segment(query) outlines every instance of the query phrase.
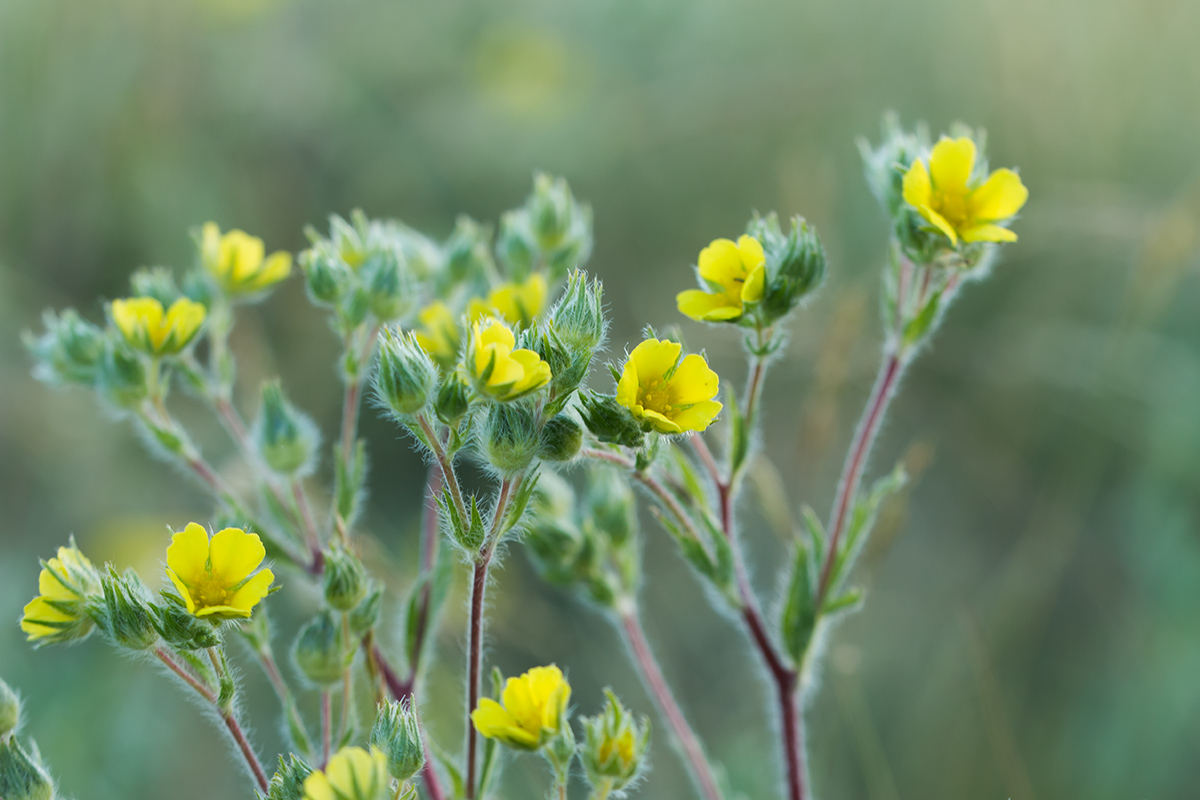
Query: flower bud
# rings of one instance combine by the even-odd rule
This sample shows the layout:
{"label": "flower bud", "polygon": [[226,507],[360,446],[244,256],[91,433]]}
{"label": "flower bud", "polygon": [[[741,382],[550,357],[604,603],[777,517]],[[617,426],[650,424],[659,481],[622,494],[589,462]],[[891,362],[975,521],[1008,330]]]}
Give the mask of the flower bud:
{"label": "flower bud", "polygon": [[302,628],[294,644],[293,659],[298,669],[312,683],[319,686],[332,686],[342,679],[343,672],[354,654],[346,651],[338,623],[331,610],[323,610]]}
{"label": "flower bud", "polygon": [[376,395],[398,418],[418,413],[427,405],[437,384],[438,369],[412,332],[402,333],[390,327],[382,330],[380,338],[380,356],[374,382]]}
{"label": "flower bud", "polygon": [[636,721],[611,690],[606,690],[606,705],[596,717],[581,718],[585,731],[585,742],[580,754],[588,782],[594,787],[606,785],[614,792],[620,792],[637,778],[644,764],[644,757],[649,744],[650,726],[647,718]]}
{"label": "flower bud", "polygon": [[255,430],[255,438],[260,455],[272,470],[285,477],[300,477],[311,471],[314,457],[319,445],[318,429],[309,417],[296,409],[284,394],[278,379],[263,383],[260,411]]}
{"label": "flower bud", "polygon": [[48,310],[43,316],[45,332],[37,337],[27,330],[23,335],[23,341],[35,361],[34,374],[38,379],[50,384],[73,383],[93,385],[97,382],[105,345],[105,336],[101,328],[81,318],[75,310],[67,309],[58,315]]}
{"label": "flower bud", "polygon": [[455,228],[445,245],[446,263],[446,277],[451,284],[455,284],[483,279],[496,272],[489,248],[492,233],[490,227],[479,223],[464,215],[457,218]]}
{"label": "flower bud", "polygon": [[0,679],[0,740],[4,739],[17,730],[21,722],[20,711],[20,700],[16,693],[9,687],[7,683]]}
{"label": "flower bud", "polygon": [[414,276],[417,280],[426,281],[440,273],[445,266],[446,258],[441,247],[427,236],[405,225],[397,223],[392,230],[392,237]]}
{"label": "flower bud", "polygon": [[371,295],[363,286],[354,286],[343,298],[338,310],[343,325],[348,328],[355,328],[363,323],[371,309]]}
{"label": "flower bud", "polygon": [[542,429],[538,454],[543,460],[561,462],[568,461],[575,457],[581,447],[583,430],[580,424],[571,416],[561,412],[547,421]]}
{"label": "flower bud", "polygon": [[377,587],[367,593],[367,594],[349,614],[349,622],[352,634],[360,638],[375,627],[380,620],[383,591],[382,587]]}
{"label": "flower bud", "polygon": [[289,754],[286,759],[282,756],[279,757],[279,766],[270,783],[264,800],[304,800],[304,782],[311,773],[311,769],[304,761],[294,754]]}
{"label": "flower bud", "polygon": [[370,737],[370,745],[382,751],[387,758],[388,770],[393,777],[401,782],[411,780],[425,765],[425,754],[417,717],[407,698],[401,701],[391,701],[380,705]]}
{"label": "flower bud", "polygon": [[[198,650],[218,645],[220,640],[213,625],[189,613],[186,608],[176,602],[167,602],[154,607],[156,630],[163,640],[177,650]],[[253,624],[252,620],[246,620],[244,624],[248,623]],[[264,615],[256,615],[255,620]]]}
{"label": "flower bud", "polygon": [[496,244],[496,255],[505,266],[509,275],[519,277],[529,274],[532,270],[537,257],[538,248],[528,213],[523,209],[505,212],[501,218],[500,229]]}
{"label": "flower bud", "polygon": [[131,570],[120,576],[110,564],[100,578],[104,599],[103,611],[98,615],[101,628],[114,644],[134,650],[146,650],[155,644],[160,637],[156,628],[156,617],[148,590],[137,575]]}
{"label": "flower bud", "polygon": [[590,208],[577,202],[573,196],[565,179],[539,174],[535,176],[533,192],[527,202],[526,209],[530,226],[543,260],[551,276],[560,277],[569,270],[578,266],[590,255],[592,244],[592,224]]}
{"label": "flower bud", "polygon": [[483,434],[483,448],[486,460],[502,473],[512,474],[522,471],[530,465],[541,448],[541,441],[537,427],[537,416],[533,408],[527,403],[515,403],[501,404],[497,403],[490,406]]}
{"label": "flower bud", "polygon": [[182,295],[171,271],[164,267],[154,267],[152,268],[142,268],[134,272],[130,278],[130,283],[133,297],[148,297],[158,300],[165,309]]}
{"label": "flower bud", "polygon": [[325,243],[321,242],[300,254],[299,262],[305,277],[307,291],[311,300],[317,305],[328,306],[336,305],[352,279],[351,271],[333,249]]}
{"label": "flower bud", "polygon": [[93,565],[78,549],[73,542],[68,546],[59,548],[56,557],[42,563],[42,569],[39,575],[39,595],[24,607],[20,628],[36,646],[82,640],[92,633],[95,623],[94,617],[103,598],[99,575]]}
{"label": "flower bud", "polygon": [[470,407],[470,388],[460,375],[452,374],[443,382],[438,391],[435,401],[435,410],[438,417],[443,423],[452,428],[457,427],[462,418],[466,415]]}
{"label": "flower bud", "polygon": [[339,547],[332,549],[325,554],[324,585],[324,592],[326,600],[331,607],[339,611],[351,611],[364,599],[368,589],[369,578],[361,562],[353,553]]}
{"label": "flower bud", "polygon": [[345,747],[338,751],[330,760],[324,771],[314,771],[304,780],[305,800],[392,800],[393,796],[388,775],[386,755],[374,747],[370,752],[358,747]]}
{"label": "flower bud", "polygon": [[636,536],[638,528],[635,494],[628,480],[621,471],[607,466],[594,466],[588,469],[588,481],[581,518],[619,548]]}
{"label": "flower bud", "polygon": [[599,280],[594,279],[589,283],[585,272],[576,269],[569,277],[565,291],[551,313],[554,330],[560,340],[569,348],[588,352],[589,356],[603,345],[607,324],[603,311],[603,287]]}
{"label": "flower bud", "polygon": [[6,800],[53,800],[55,792],[52,781],[45,768],[37,757],[36,747],[32,756],[24,751],[14,736],[6,739],[0,739],[0,796]]}
{"label": "flower bud", "polygon": [[600,441],[634,448],[641,447],[644,441],[644,435],[640,425],[630,412],[612,396],[592,392],[582,396],[583,411],[582,415],[584,423],[590,432]]}
{"label": "flower bud", "polygon": [[386,322],[396,319],[409,310],[414,293],[407,278],[407,265],[401,262],[401,258],[394,248],[386,247],[373,251],[360,268],[360,274],[368,294],[370,311],[379,321]]}
{"label": "flower bud", "polygon": [[793,217],[791,231],[786,236],[782,233],[777,215],[772,213],[765,217],[755,217],[748,225],[747,232],[762,244],[766,261],[765,285],[758,312],[764,324],[771,324],[784,316],[822,283],[826,272],[826,256],[815,230],[800,216]]}
{"label": "flower bud", "polygon": [[111,338],[106,344],[98,375],[98,384],[105,397],[118,407],[131,408],[137,405],[148,396],[147,374],[143,361],[128,347],[122,342]]}

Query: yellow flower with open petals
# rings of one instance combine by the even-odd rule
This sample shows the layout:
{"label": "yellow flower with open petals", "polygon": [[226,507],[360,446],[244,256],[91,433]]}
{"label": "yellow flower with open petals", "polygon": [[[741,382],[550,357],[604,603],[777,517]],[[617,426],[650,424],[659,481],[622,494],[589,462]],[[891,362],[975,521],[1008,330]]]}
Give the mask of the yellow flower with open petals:
{"label": "yellow flower with open petals", "polygon": [[102,592],[98,574],[93,565],[72,542],[69,547],[60,547],[55,558],[42,562],[42,569],[39,575],[39,594],[24,607],[20,628],[36,646],[80,640],[88,636],[94,628],[94,622],[87,609],[89,601],[100,597]]}
{"label": "yellow flower with open petals", "polygon": [[205,267],[225,292],[231,295],[257,293],[287,278],[291,273],[292,259],[289,253],[280,250],[266,257],[263,240],[236,229],[223,234],[215,222],[208,222],[202,227],[200,244],[201,260]]}
{"label": "yellow flower with open petals", "polygon": [[547,301],[548,287],[545,276],[540,273],[533,273],[523,282],[507,282],[493,290],[488,296],[487,305],[511,325],[519,324],[527,325],[543,312]]}
{"label": "yellow flower with open petals", "polygon": [[702,356],[693,353],[680,359],[682,347],[678,342],[650,338],[640,343],[629,355],[617,387],[616,398],[618,403],[630,410],[635,418],[660,433],[677,434],[689,431],[703,431],[712,423],[723,406],[713,398],[719,393],[719,378]]}
{"label": "yellow flower with open petals", "polygon": [[914,162],[903,178],[903,198],[957,246],[959,238],[965,242],[1015,242],[1018,236],[1003,225],[1021,209],[1027,200],[1028,192],[1017,173],[1008,169],[994,170],[982,184],[971,181],[977,155],[975,143],[968,137],[953,139],[943,136],[933,148],[928,167],[920,158]]}
{"label": "yellow flower with open petals", "polygon": [[378,748],[372,747],[369,752],[359,747],[345,747],[331,757],[324,771],[317,770],[310,773],[305,780],[303,800],[391,800],[390,779],[386,755]]}
{"label": "yellow flower with open petals", "polygon": [[765,281],[765,256],[761,243],[752,236],[742,235],[736,243],[728,239],[717,239],[701,251],[698,261],[698,273],[702,282],[710,291],[694,289],[681,292],[677,295],[677,305],[680,312],[696,320],[715,322],[736,320],[742,316],[746,303],[762,300]]}
{"label": "yellow flower with open petals", "polygon": [[197,523],[189,523],[182,532],[175,533],[167,550],[167,573],[186,605],[188,612],[198,617],[219,620],[250,617],[254,606],[269,593],[274,576],[269,568],[255,573],[267,553],[258,535],[235,528],[226,528],[215,534],[210,540],[205,529]]}
{"label": "yellow flower with open petals", "polygon": [[480,734],[518,749],[536,750],[557,734],[564,723],[571,688],[558,667],[552,665],[544,667],[536,667],[518,677],[507,679],[501,696],[502,704],[490,698],[481,699],[478,706],[471,714],[472,722]]}
{"label": "yellow flower with open petals", "polygon": [[550,367],[536,352],[526,349],[515,349],[516,341],[512,330],[501,321],[491,318],[486,318],[474,324],[469,362],[472,375],[479,390],[499,400],[511,400],[525,395],[543,386],[550,381],[552,376]]}
{"label": "yellow flower with open petals", "polygon": [[160,301],[149,296],[114,300],[111,304],[112,321],[128,342],[136,348],[152,355],[168,355],[177,353],[189,344],[198,332],[206,317],[206,310],[204,306],[185,297],[177,298],[165,312]]}

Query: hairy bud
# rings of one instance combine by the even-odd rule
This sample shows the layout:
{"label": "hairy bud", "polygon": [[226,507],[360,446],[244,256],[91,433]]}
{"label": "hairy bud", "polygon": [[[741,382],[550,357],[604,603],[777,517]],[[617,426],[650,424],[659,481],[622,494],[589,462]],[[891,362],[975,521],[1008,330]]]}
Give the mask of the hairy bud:
{"label": "hairy bud", "polygon": [[258,449],[267,465],[278,474],[289,477],[302,476],[310,472],[313,466],[313,458],[319,445],[318,429],[309,417],[296,409],[287,399],[278,380],[263,383],[261,405],[255,432]]}
{"label": "hairy bud", "polygon": [[370,744],[379,749],[386,755],[390,774],[399,781],[403,782],[412,779],[423,767],[426,760],[416,713],[406,698],[402,701],[391,701],[380,706],[370,737]]}
{"label": "hairy bud", "polygon": [[512,474],[522,471],[530,465],[541,449],[541,439],[538,432],[536,411],[527,403],[515,402],[504,404],[494,404],[490,406],[483,433],[483,450],[488,462],[502,473]]}
{"label": "hairy bud", "polygon": [[367,594],[369,578],[360,560],[352,552],[339,548],[335,548],[325,553],[324,592],[326,600],[332,608],[341,611],[350,611],[356,607]]}
{"label": "hairy bud", "polygon": [[374,383],[377,396],[396,416],[403,417],[420,412],[428,403],[437,385],[438,373],[436,366],[411,332],[403,334],[392,328],[383,328],[380,339],[380,355]]}
{"label": "hairy bud", "polygon": [[105,335],[101,328],[83,319],[72,308],[57,314],[49,310],[42,316],[46,331],[37,337],[27,330],[23,335],[23,342],[35,361],[34,374],[38,379],[51,384],[74,383],[93,386],[97,381],[105,346]]}
{"label": "hairy bud", "polygon": [[319,686],[332,686],[341,680],[343,672],[353,654],[346,651],[338,623],[331,611],[323,610],[301,629],[293,648],[293,659],[300,672],[312,683]]}

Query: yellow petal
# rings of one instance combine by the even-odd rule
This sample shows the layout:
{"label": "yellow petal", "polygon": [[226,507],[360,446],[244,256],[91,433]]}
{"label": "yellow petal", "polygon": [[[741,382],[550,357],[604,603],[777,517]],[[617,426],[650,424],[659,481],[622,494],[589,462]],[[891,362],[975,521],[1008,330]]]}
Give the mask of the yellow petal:
{"label": "yellow petal", "polygon": [[645,340],[635,347],[628,359],[636,363],[639,382],[640,386],[646,386],[659,380],[675,365],[681,351],[681,344],[667,340],[662,341],[652,338]]}
{"label": "yellow petal", "polygon": [[79,595],[64,577],[62,564],[56,559],[51,559],[39,574],[39,594],[50,600],[74,601]]}
{"label": "yellow petal", "polygon": [[173,534],[172,543],[167,549],[166,557],[169,570],[185,583],[195,585],[206,577],[206,566],[209,555],[209,538],[203,527],[196,523],[189,523],[184,530]]}
{"label": "yellow petal", "polygon": [[722,403],[714,400],[707,400],[677,412],[673,415],[674,421],[682,431],[703,431],[713,422],[723,407]]}
{"label": "yellow petal", "polygon": [[697,321],[718,321],[722,319],[729,319],[742,315],[742,308],[731,301],[728,295],[704,292],[700,290],[693,289],[680,292],[677,296],[677,306],[679,311],[685,315]]}
{"label": "yellow petal", "polygon": [[689,354],[683,358],[668,384],[672,406],[689,405],[712,399],[719,392],[719,377],[708,365],[704,358],[697,354]]}
{"label": "yellow petal", "polygon": [[243,611],[250,612],[260,601],[266,597],[274,579],[273,572],[269,569],[264,569],[251,578],[229,598],[227,605]]}
{"label": "yellow petal", "polygon": [[905,202],[917,209],[928,206],[932,199],[932,186],[930,176],[922,160],[918,159],[912,165],[903,177],[903,195]]}
{"label": "yellow petal", "polygon": [[197,607],[189,589],[169,566],[166,573],[176,588],[180,596],[184,601],[189,614],[195,614]]}
{"label": "yellow petal", "polygon": [[511,330],[501,322],[494,320],[489,323],[480,323],[475,330],[479,345],[484,346],[494,344],[510,350],[515,347],[515,337]]}
{"label": "yellow petal", "polygon": [[479,370],[480,376],[486,371],[489,362],[493,364],[491,373],[487,380],[487,387],[498,388],[512,386],[524,378],[525,374],[525,369],[520,362],[514,359],[510,353],[498,347],[490,347],[484,352],[492,354]]}
{"label": "yellow petal", "polygon": [[644,419],[648,420],[656,430],[662,433],[674,434],[681,433],[682,429],[671,419],[658,412],[651,409],[644,409],[642,413]]}
{"label": "yellow petal", "polygon": [[324,773],[318,771],[314,771],[305,779],[304,786],[304,800],[338,800],[337,796],[334,791],[328,779]]}
{"label": "yellow petal", "polygon": [[205,606],[197,610],[192,612],[197,618],[206,618],[210,617],[218,619],[241,619],[248,618],[252,615],[251,611],[242,609],[227,605],[219,605],[215,606]]}
{"label": "yellow petal", "polygon": [[709,246],[702,250],[698,259],[698,271],[701,278],[715,285],[727,287],[735,277],[741,277],[742,262],[741,255],[736,244],[729,239],[722,238],[712,241]]}
{"label": "yellow petal", "polygon": [[631,357],[625,363],[622,374],[617,386],[616,395],[617,402],[624,407],[632,409],[637,403],[638,375],[636,364]]}
{"label": "yellow petal", "polygon": [[522,366],[524,375],[513,387],[514,392],[523,393],[538,388],[551,380],[552,376],[549,364],[541,359],[536,352],[525,349],[518,349],[511,354],[511,358]]}
{"label": "yellow petal", "polygon": [[993,172],[986,182],[972,192],[969,200],[972,216],[977,222],[989,222],[1007,219],[1017,213],[1024,205],[1028,197],[1028,190],[1023,184],[1018,174],[1008,169],[1000,169]]}
{"label": "yellow petal", "polygon": [[756,302],[762,299],[765,289],[765,268],[763,264],[760,264],[752,270],[742,287],[741,294],[741,299],[743,303],[748,302]]}
{"label": "yellow petal", "polygon": [[210,554],[211,574],[222,586],[231,587],[237,585],[253,572],[262,562],[266,554],[265,548],[257,534],[249,533],[237,528],[225,528],[215,534],[210,543]]}
{"label": "yellow petal", "polygon": [[934,147],[930,159],[930,172],[934,187],[940,191],[949,192],[965,190],[975,164],[976,152],[975,143],[968,137],[953,139],[944,136]]}
{"label": "yellow petal", "polygon": [[206,315],[206,307],[185,297],[181,297],[175,301],[167,312],[165,323],[155,337],[155,348],[160,348],[167,344],[174,352],[182,349],[195,335],[203,323]]}
{"label": "yellow petal", "polygon": [[1017,241],[1017,235],[1009,229],[993,224],[986,224],[976,226],[962,232],[963,241],[972,242],[986,241],[991,242],[1012,242]]}
{"label": "yellow petal", "polygon": [[285,279],[290,275],[292,267],[292,259],[290,253],[280,251],[270,255],[266,260],[254,281],[255,289],[265,288]]}
{"label": "yellow petal", "polygon": [[748,273],[761,266],[765,263],[765,255],[761,243],[754,237],[745,234],[738,238],[737,246],[744,269]]}
{"label": "yellow petal", "polygon": [[957,235],[954,229],[947,220],[929,206],[922,206],[917,209],[923,217],[934,225],[946,235],[951,240],[952,244],[957,245]]}
{"label": "yellow petal", "polygon": [[497,732],[516,726],[516,722],[508,712],[501,705],[491,698],[483,698],[476,709],[471,714],[472,721],[479,733],[486,737],[494,737]]}

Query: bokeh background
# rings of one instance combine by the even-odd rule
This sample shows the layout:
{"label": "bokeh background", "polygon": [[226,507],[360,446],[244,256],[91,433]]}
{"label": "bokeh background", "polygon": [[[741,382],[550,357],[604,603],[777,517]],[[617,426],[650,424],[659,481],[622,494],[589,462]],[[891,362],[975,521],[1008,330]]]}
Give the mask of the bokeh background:
{"label": "bokeh background", "polygon": [[[885,514],[861,573],[870,602],[838,631],[808,715],[814,784],[822,798],[1088,800],[1194,797],[1200,733],[1200,324],[1197,320],[1200,207],[1199,4],[1181,0],[711,2],[707,0],[509,3],[279,0],[0,0],[0,673],[28,696],[29,726],[68,794],[83,800],[246,797],[245,781],[212,725],[152,665],[127,660],[98,642],[34,652],[23,643],[15,621],[36,586],[36,562],[72,534],[94,558],[134,564],[153,579],[166,529],[206,515],[208,502],[186,479],[147,458],[128,426],[113,422],[86,391],[55,392],[32,380],[18,337],[48,307],[74,306],[95,320],[135,266],[190,263],[189,227],[209,219],[264,235],[269,248],[303,248],[303,226],[358,207],[444,237],[460,212],[488,222],[523,200],[535,168],[562,174],[595,211],[594,271],[606,281],[616,351],[644,325],[680,322],[672,303],[702,245],[740,230],[752,209],[804,214],[820,228],[832,262],[829,283],[799,318],[766,390],[767,439],[746,508],[758,587],[770,596],[788,519],[806,502],[823,513],[879,355],[878,289],[885,225],[862,179],[855,137],[876,137],[885,109],[941,129],[958,119],[987,128],[993,165],[1019,165],[1032,197],[992,279],[968,289],[905,382],[872,464],[877,474],[904,457],[918,477]],[[775,796],[774,744],[763,722],[767,694],[736,622],[714,613],[665,536],[646,519],[646,622],[668,674],[715,758],[749,799]],[[586,607],[542,586],[515,545],[496,583],[491,659],[510,673],[553,660],[569,669],[581,710],[596,708],[604,684],[651,710],[614,630]],[[334,339],[295,279],[240,323],[234,342],[247,383],[239,402],[250,413],[260,377],[281,374],[296,401],[331,428],[338,412]],[[400,590],[412,576],[423,467],[393,427],[366,414],[374,471],[368,524]],[[462,602],[450,601],[426,705],[456,709],[460,684]],[[688,797],[690,790],[661,727],[643,798]],[[682,330],[734,384],[742,371],[734,335],[688,323]],[[276,701],[248,665],[249,708],[264,751],[277,751]],[[506,771],[505,797],[542,794],[542,766],[527,758]],[[230,456],[214,426],[184,404],[214,460]],[[457,717],[430,711],[434,735],[451,749],[460,741]]]}

